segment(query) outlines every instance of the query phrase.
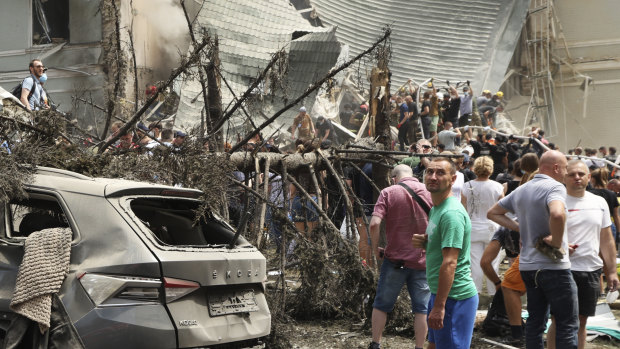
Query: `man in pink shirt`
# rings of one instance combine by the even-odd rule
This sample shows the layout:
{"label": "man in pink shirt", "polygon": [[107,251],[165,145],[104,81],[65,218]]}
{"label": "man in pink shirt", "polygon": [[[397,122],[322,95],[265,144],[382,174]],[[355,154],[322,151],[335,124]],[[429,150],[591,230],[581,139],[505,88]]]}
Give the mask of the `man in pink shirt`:
{"label": "man in pink shirt", "polygon": [[[368,349],[375,349],[380,348],[380,342],[387,318],[387,313],[392,311],[397,298],[405,283],[411,298],[412,311],[415,315],[414,325],[415,335],[415,348],[423,348],[428,328],[426,320],[428,302],[430,295],[430,291],[426,278],[426,257],[424,249],[414,248],[412,244],[412,235],[417,234],[424,234],[428,223],[428,211],[432,205],[431,197],[425,186],[413,177],[412,169],[407,164],[396,165],[392,172],[392,178],[396,184],[382,190],[375,205],[370,224],[370,232],[374,252],[379,260],[383,260],[380,272],[375,299],[373,304],[372,323],[372,341]],[[386,221],[386,234],[387,244],[384,251],[379,251],[378,244],[381,221]],[[417,200],[411,192],[417,194]]]}

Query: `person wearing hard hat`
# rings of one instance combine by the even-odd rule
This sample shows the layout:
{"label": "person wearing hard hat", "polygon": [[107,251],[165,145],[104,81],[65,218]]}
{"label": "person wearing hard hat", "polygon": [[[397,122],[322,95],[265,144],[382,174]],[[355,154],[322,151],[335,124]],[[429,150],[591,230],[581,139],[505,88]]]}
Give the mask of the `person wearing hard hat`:
{"label": "person wearing hard hat", "polygon": [[490,90],[484,90],[481,94],[481,95],[476,98],[477,107],[479,108],[488,104],[492,97]]}
{"label": "person wearing hard hat", "polygon": [[491,106],[496,107],[500,106],[503,98],[503,93],[502,91],[498,91],[498,92],[494,94],[488,104]]}

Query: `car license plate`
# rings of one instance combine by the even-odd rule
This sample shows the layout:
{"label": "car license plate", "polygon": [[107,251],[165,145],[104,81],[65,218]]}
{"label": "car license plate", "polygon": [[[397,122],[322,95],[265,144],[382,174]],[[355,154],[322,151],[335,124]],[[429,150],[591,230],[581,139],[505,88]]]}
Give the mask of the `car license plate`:
{"label": "car license plate", "polygon": [[245,290],[243,291],[239,291],[222,294],[211,295],[208,297],[209,309],[210,316],[218,316],[237,313],[253,312],[259,310],[253,290]]}

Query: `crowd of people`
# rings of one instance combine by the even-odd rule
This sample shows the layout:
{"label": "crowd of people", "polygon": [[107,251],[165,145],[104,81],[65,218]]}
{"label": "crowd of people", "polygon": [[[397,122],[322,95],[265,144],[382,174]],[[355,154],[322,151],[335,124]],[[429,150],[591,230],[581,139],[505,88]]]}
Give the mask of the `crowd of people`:
{"label": "crowd of people", "polygon": [[[241,182],[257,181],[268,183],[271,203],[267,211],[267,230],[277,245],[291,255],[296,244],[281,246],[282,221],[274,218],[274,208],[283,208],[297,228],[310,239],[319,239],[312,233],[318,225],[320,211],[324,211],[335,226],[346,232],[349,225],[356,226],[361,262],[373,268],[376,260],[381,263],[376,295],[373,305],[371,349],[380,348],[383,329],[403,286],[407,285],[414,317],[415,348],[422,348],[427,339],[431,348],[469,348],[480,294],[500,295],[510,326],[510,344],[530,348],[544,348],[543,334],[549,313],[554,321],[546,340],[549,348],[584,348],[587,318],[593,316],[600,294],[617,290],[616,256],[620,221],[618,215],[620,184],[616,174],[620,159],[614,147],[586,148],[576,147],[563,154],[544,137],[544,131],[534,127],[526,140],[496,132],[497,116],[502,110],[503,92],[484,91],[476,98],[470,85],[447,87],[443,95],[431,82],[422,94],[410,85],[393,97],[393,126],[398,128],[397,147],[412,153],[391,169],[392,184],[379,192],[373,185],[373,161],[362,161],[344,166],[343,175],[355,198],[342,192],[337,172],[323,171],[317,175],[306,166],[301,166],[290,173],[296,182],[284,187],[285,180],[275,172],[262,179],[260,174],[235,171],[234,177]],[[120,136],[111,149],[151,151],[159,146],[181,149],[187,135],[156,122],[121,133],[123,122],[115,122],[111,127],[109,138]],[[322,116],[313,119],[302,106],[289,129],[298,154],[341,144],[332,121]],[[31,78],[23,83],[22,101],[31,109],[43,108],[44,91],[39,87],[44,70],[42,62],[34,59],[30,65]],[[353,131],[358,131],[369,111],[366,104],[355,109],[347,103],[340,114],[342,125]],[[248,202],[238,189],[230,199],[230,217],[235,225],[248,210]],[[272,138],[265,140],[258,134],[244,146],[244,150],[279,151]],[[524,327],[521,315],[521,295],[527,295],[528,318]],[[499,264],[508,257],[509,269],[500,276]],[[348,222],[345,201],[353,208],[353,222]],[[381,226],[385,227],[385,246],[380,246]]]}
{"label": "crowd of people", "polygon": [[[543,349],[543,334],[550,311],[554,323],[547,337],[548,348],[584,348],[587,318],[594,315],[597,302],[602,293],[617,291],[618,285],[616,263],[618,215],[618,180],[609,174],[606,162],[595,159],[568,159],[566,155],[556,150],[542,150],[522,144],[497,142],[486,147],[486,135],[469,142],[476,149],[471,156],[466,150],[439,153],[426,139],[416,142],[416,153],[435,153],[438,158],[412,157],[403,160],[393,171],[394,185],[383,190],[375,205],[370,226],[372,234],[382,220],[386,221],[387,245],[384,250],[374,249],[377,257],[383,260],[373,312],[373,341],[369,348],[378,348],[386,316],[391,310],[401,288],[406,282],[412,302],[412,311],[415,315],[416,348],[422,347],[426,334],[425,327],[419,324],[420,318],[429,326],[428,341],[442,348],[469,348],[478,294],[485,292],[492,295],[499,291],[502,304],[510,324],[510,344]],[[440,174],[448,173],[449,192],[443,193],[453,201],[447,209],[443,201],[435,199],[437,163],[447,166]],[[521,297],[526,293],[529,316],[524,327],[521,316]],[[503,249],[511,267],[501,277],[497,268],[504,257]],[[514,161],[508,162],[509,152],[496,149],[510,144],[517,144],[510,150],[518,155]],[[421,308],[419,302],[430,294],[428,308]],[[433,206],[428,215],[423,213],[425,205]],[[425,253],[415,248],[426,248],[426,263],[421,262]],[[422,201],[408,193],[412,189]],[[421,279],[422,272],[426,271],[426,283]],[[413,245],[404,244],[405,240],[413,240]],[[495,160],[503,162],[505,166],[497,166]],[[388,301],[384,289],[390,290]],[[471,165],[474,177],[467,171]],[[393,270],[399,263],[401,271]],[[429,194],[433,197],[431,205],[428,199]],[[450,166],[456,170],[450,175]],[[489,152],[480,154],[485,147]],[[606,288],[601,274],[606,278]]]}
{"label": "crowd of people", "polygon": [[[374,197],[368,182],[372,180],[372,162],[361,163],[360,168],[344,171],[354,192],[360,196],[364,209],[356,212],[356,219],[365,214],[369,222],[367,226],[356,220],[360,242],[360,257],[368,266],[375,259],[381,263],[376,296],[373,303],[371,348],[379,348],[385,324],[403,286],[407,285],[414,317],[415,347],[421,349],[427,339],[430,348],[469,348],[478,304],[478,295],[484,293],[493,296],[493,307],[501,307],[509,323],[505,340],[516,347],[543,348],[546,319],[551,315],[553,322],[546,340],[549,348],[585,348],[586,321],[593,314],[600,296],[618,289],[616,262],[620,182],[616,175],[619,160],[614,147],[594,149],[577,147],[564,153],[546,139],[543,130],[533,127],[527,138],[496,132],[497,116],[502,110],[503,93],[486,91],[476,99],[470,86],[464,86],[461,96],[453,86],[442,96],[430,85],[431,90],[423,94],[419,114],[414,94],[402,93],[394,97],[393,125],[398,129],[398,141],[392,146],[412,153],[391,170],[393,183]],[[339,117],[353,132],[368,109],[362,104],[356,112],[347,104]],[[311,190],[313,197],[327,193],[327,213],[339,225],[343,217],[329,189]],[[311,129],[297,138],[318,140],[317,145],[329,139],[334,127],[330,125],[327,132]],[[526,294],[529,316],[524,325],[521,298]],[[302,117],[312,122],[303,109],[294,123],[302,127]],[[385,246],[379,245],[381,225],[385,226]],[[502,276],[498,266],[506,259],[509,266]],[[313,210],[309,205],[301,208]]]}

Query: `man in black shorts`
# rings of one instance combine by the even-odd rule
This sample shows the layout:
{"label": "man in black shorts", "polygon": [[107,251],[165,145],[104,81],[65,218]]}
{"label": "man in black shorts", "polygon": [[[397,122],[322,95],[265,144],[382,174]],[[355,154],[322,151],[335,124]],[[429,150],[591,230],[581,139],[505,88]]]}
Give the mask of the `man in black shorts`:
{"label": "man in black shorts", "polygon": [[[582,160],[571,160],[568,164],[567,174],[565,180],[567,193],[566,206],[568,211],[566,229],[568,239],[571,269],[578,291],[579,317],[578,344],[579,349],[585,348],[586,338],[586,323],[589,316],[595,315],[597,301],[600,295],[600,286],[598,281],[605,265],[607,269],[605,272],[610,293],[618,288],[618,279],[615,260],[616,250],[611,231],[611,221],[608,206],[604,199],[586,191],[586,187],[590,179],[590,174],[587,166]],[[553,322],[548,333],[548,348],[555,349],[555,326]]]}

